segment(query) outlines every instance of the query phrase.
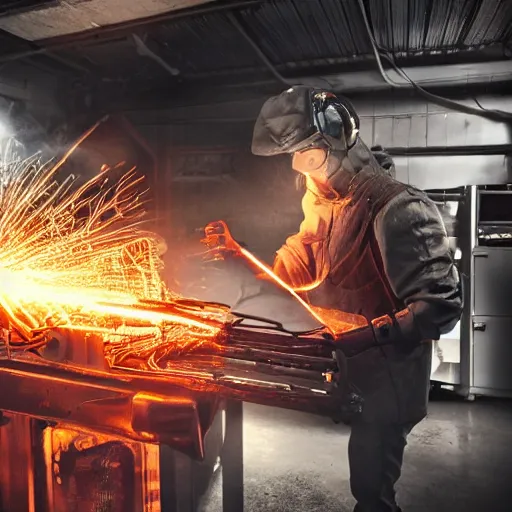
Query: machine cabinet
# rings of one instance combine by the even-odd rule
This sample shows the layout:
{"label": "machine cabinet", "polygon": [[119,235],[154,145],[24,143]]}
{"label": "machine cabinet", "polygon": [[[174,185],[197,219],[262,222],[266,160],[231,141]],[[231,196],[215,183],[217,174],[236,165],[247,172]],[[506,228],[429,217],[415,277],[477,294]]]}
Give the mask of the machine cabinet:
{"label": "machine cabinet", "polygon": [[473,316],[473,392],[477,394],[500,394],[509,392],[512,388],[512,317],[482,316]]}
{"label": "machine cabinet", "polygon": [[464,306],[462,316],[457,328],[434,344],[432,380],[443,385],[450,385],[460,394],[470,399],[477,395],[500,396],[512,396],[512,185],[498,186],[470,186],[449,190],[428,191],[429,196],[436,202],[446,227],[455,259],[464,287]]}
{"label": "machine cabinet", "polygon": [[512,248],[492,247],[478,247],[473,251],[474,263],[474,303],[473,314],[487,316],[512,316]]}

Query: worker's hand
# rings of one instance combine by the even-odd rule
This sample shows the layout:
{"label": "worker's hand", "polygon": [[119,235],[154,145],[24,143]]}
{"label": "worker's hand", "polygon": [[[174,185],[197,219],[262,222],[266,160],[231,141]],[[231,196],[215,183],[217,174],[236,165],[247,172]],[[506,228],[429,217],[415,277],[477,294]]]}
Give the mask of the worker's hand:
{"label": "worker's hand", "polygon": [[364,405],[364,401],[360,393],[348,380],[348,371],[346,358],[343,352],[338,349],[334,351],[338,368],[336,386],[339,402],[339,406],[332,418],[335,423],[343,422],[348,425],[358,416],[362,413]]}
{"label": "worker's hand", "polygon": [[343,398],[339,410],[339,414],[332,418],[335,423],[343,422],[344,424],[349,425],[363,412],[364,404],[364,400],[360,394],[358,394],[356,390],[350,390]]}
{"label": "worker's hand", "polygon": [[205,237],[200,241],[208,247],[208,251],[205,255],[205,259],[212,260],[223,260],[228,255],[237,255],[241,253],[241,247],[233,238],[225,222],[223,221],[216,221],[208,224],[204,229]]}

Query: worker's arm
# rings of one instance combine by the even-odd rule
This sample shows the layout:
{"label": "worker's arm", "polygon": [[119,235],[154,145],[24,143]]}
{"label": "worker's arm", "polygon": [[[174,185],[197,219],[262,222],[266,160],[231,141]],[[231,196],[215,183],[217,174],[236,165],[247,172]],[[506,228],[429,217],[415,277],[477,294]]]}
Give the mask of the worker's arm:
{"label": "worker's arm", "polygon": [[374,231],[380,251],[386,275],[393,291],[398,298],[403,301],[412,314],[408,319],[400,320],[405,324],[402,331],[415,327],[418,337],[424,340],[437,338],[453,329],[460,316],[462,308],[462,295],[458,272],[454,266],[444,225],[437,206],[422,192],[413,189],[404,191],[387,204],[374,220]]}
{"label": "worker's arm", "polygon": [[273,267],[274,272],[288,284],[294,287],[306,286],[325,276],[317,276],[317,269],[328,269],[322,260],[324,252],[322,249],[333,211],[327,202],[319,203],[313,193],[308,190],[302,200],[302,206],[304,217],[298,233],[289,237],[283,246],[278,250]]}
{"label": "worker's arm", "polygon": [[298,287],[307,285],[315,280],[315,268],[313,264],[313,259],[310,254],[309,246],[304,244],[302,236],[299,233],[288,238],[285,243],[277,252],[273,265],[273,269],[274,273],[289,285],[293,287]]}

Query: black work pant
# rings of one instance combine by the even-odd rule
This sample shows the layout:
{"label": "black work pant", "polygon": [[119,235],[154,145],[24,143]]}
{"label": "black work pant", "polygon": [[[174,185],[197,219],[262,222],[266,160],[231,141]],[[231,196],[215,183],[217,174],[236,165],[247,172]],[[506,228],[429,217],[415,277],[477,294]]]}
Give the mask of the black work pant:
{"label": "black work pant", "polygon": [[408,435],[416,423],[411,423],[399,425],[386,425],[363,423],[355,423],[352,427],[349,443],[350,484],[352,493],[357,502],[354,512],[396,512],[400,510],[395,502],[395,485],[400,476],[404,452]]}

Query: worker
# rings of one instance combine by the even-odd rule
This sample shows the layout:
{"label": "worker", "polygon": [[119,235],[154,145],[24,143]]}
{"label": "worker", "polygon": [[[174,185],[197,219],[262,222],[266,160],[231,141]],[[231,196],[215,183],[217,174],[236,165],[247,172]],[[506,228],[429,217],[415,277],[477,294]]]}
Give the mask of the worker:
{"label": "worker", "polygon": [[436,207],[423,192],[393,179],[389,172],[393,162],[379,147],[376,157],[359,137],[359,118],[348,100],[328,92],[298,85],[268,100],[263,105],[254,128],[252,150],[255,155],[291,154],[291,168],[305,176],[307,188],[302,203],[304,218],[298,233],[290,237],[277,253],[274,265],[275,272],[292,287],[318,285],[304,295],[312,305],[364,316],[369,321],[387,314],[392,318],[391,343],[380,344],[373,327],[364,331],[373,338],[369,349],[348,359],[348,377],[364,400],[363,413],[352,421],[348,452],[351,490],[357,502],[354,512],[400,511],[395,496],[395,485],[400,476],[406,440],[413,427],[426,416],[432,353],[432,342],[453,328],[461,314],[462,296],[458,273],[454,267],[443,222]]}

